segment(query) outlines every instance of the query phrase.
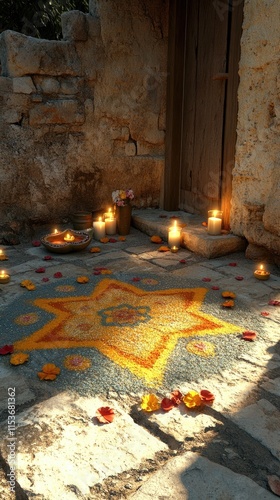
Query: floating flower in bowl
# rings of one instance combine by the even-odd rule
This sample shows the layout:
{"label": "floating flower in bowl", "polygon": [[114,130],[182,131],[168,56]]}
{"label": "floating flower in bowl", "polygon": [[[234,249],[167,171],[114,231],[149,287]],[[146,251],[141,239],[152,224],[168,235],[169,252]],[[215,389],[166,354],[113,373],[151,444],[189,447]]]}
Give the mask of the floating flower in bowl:
{"label": "floating flower in bowl", "polygon": [[62,232],[55,232],[47,235],[41,238],[41,242],[49,251],[57,253],[68,253],[74,251],[78,251],[82,250],[87,247],[92,239],[92,234],[86,231],[76,231],[71,229],[67,229]]}

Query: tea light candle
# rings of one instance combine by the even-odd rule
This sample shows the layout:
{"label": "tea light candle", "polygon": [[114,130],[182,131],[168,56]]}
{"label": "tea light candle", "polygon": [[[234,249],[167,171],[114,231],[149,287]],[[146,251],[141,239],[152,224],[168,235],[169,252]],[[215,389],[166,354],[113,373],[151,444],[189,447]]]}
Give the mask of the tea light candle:
{"label": "tea light candle", "polygon": [[64,241],[69,242],[71,242],[75,240],[75,236],[69,233],[68,233],[64,236],[63,240],[64,238]]}
{"label": "tea light candle", "polygon": [[101,217],[99,217],[99,220],[94,222],[93,224],[94,230],[94,235],[96,240],[99,240],[105,237],[105,222],[102,221]]}
{"label": "tea light candle", "polygon": [[254,275],[257,279],[261,280],[265,280],[269,279],[270,275],[270,272],[265,269],[263,265],[260,265],[260,268],[254,271]]}
{"label": "tea light candle", "polygon": [[2,249],[0,249],[0,261],[7,260],[8,260],[8,257],[7,257]]}
{"label": "tea light candle", "polygon": [[0,273],[0,284],[8,283],[10,280],[10,276],[6,271],[2,270]]}
{"label": "tea light candle", "polygon": [[176,246],[172,246],[170,250],[171,250],[172,253],[174,253],[178,252],[179,248]]}
{"label": "tea light candle", "polygon": [[209,235],[219,235],[221,234],[222,220],[222,212],[217,210],[212,210],[208,211],[208,226],[207,230]]}
{"label": "tea light candle", "polygon": [[176,247],[175,248],[179,249],[181,241],[181,230],[177,225],[177,221],[175,220],[173,226],[169,228],[168,233],[168,245],[172,248]]}
{"label": "tea light candle", "polygon": [[107,218],[105,218],[105,231],[107,235],[112,235],[116,234],[116,218],[114,218],[111,214],[111,217]]}
{"label": "tea light candle", "polygon": [[114,218],[114,215],[112,211],[112,208],[109,208],[107,213],[106,211],[103,216],[104,220],[105,222],[107,218],[109,219]]}

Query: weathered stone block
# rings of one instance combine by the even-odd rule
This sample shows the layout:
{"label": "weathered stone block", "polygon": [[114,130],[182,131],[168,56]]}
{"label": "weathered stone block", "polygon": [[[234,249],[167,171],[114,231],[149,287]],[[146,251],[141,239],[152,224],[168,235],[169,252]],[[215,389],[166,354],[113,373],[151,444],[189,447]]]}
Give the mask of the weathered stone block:
{"label": "weathered stone block", "polygon": [[62,13],[61,17],[61,21],[63,38],[65,40],[82,41],[86,41],[88,37],[88,25],[86,15],[80,11],[76,10],[71,11]]}
{"label": "weathered stone block", "polygon": [[70,123],[68,124],[77,123],[81,124],[85,121],[84,112],[81,110],[78,102],[74,100],[55,100],[40,104],[30,110],[29,123],[31,126],[45,124],[57,124]]}
{"label": "weathered stone block", "polygon": [[136,154],[136,146],[134,142],[130,141],[125,144],[125,154],[128,156],[135,156]]}
{"label": "weathered stone block", "polygon": [[94,39],[101,36],[101,28],[100,19],[98,18],[96,18],[90,15],[87,15],[88,31],[88,36],[90,39]]}
{"label": "weathered stone block", "polygon": [[16,93],[30,94],[37,91],[34,85],[31,77],[27,76],[25,77],[17,77],[13,78],[12,82],[13,86],[13,91]]}
{"label": "weathered stone block", "polygon": [[57,41],[36,39],[10,30],[7,30],[0,34],[0,57],[2,64],[2,72],[4,76],[21,76],[33,74],[62,75],[76,75],[81,74],[81,63],[77,56],[74,45],[66,41]]}
{"label": "weathered stone block", "polygon": [[11,92],[12,90],[12,79],[7,77],[0,76],[0,93],[5,92]]}

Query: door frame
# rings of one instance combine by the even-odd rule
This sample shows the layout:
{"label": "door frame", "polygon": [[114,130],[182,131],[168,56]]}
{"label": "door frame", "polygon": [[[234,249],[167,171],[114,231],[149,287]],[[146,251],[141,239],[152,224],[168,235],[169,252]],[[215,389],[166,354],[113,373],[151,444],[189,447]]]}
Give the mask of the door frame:
{"label": "door frame", "polygon": [[[167,210],[178,210],[180,199],[180,176],[182,165],[182,152],[183,108],[185,86],[184,82],[185,66],[185,49],[187,41],[187,34],[186,30],[187,22],[187,0],[171,0],[169,14],[168,72],[167,79],[166,120],[166,141],[163,208]],[[222,159],[222,173],[220,190],[221,194],[221,209],[223,213],[223,227],[228,230],[230,226],[230,215],[232,188],[232,172],[234,164],[238,107],[237,95],[239,82],[238,67],[241,52],[240,43],[242,28],[244,0],[230,0],[232,6],[227,10],[230,21],[228,48],[228,71],[225,96]],[[219,10],[219,15],[223,15],[223,10]]]}

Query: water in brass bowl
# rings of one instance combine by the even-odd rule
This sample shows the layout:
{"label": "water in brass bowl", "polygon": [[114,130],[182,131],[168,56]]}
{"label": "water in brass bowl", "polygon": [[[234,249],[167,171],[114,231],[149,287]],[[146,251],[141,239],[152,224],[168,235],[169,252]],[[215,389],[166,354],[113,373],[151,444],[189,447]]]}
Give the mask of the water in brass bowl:
{"label": "water in brass bowl", "polygon": [[64,231],[56,233],[49,234],[41,238],[41,242],[50,252],[61,253],[67,253],[82,250],[88,246],[92,238],[92,233],[84,231],[76,231],[72,229],[68,229]]}

